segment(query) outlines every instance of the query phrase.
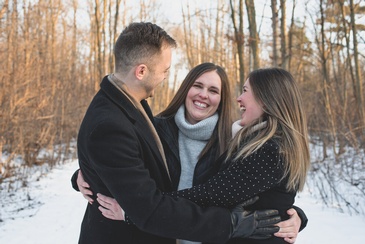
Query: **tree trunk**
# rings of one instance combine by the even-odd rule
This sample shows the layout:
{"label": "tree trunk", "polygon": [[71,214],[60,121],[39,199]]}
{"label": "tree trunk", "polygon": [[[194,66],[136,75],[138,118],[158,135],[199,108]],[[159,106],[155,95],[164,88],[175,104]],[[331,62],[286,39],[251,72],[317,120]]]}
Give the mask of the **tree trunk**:
{"label": "tree trunk", "polygon": [[259,51],[259,37],[257,32],[256,19],[256,14],[254,2],[253,0],[245,0],[249,24],[249,29],[250,35],[249,44],[253,61],[253,67],[251,67],[251,71],[252,69],[254,70],[259,68],[260,66]]}
{"label": "tree trunk", "polygon": [[293,3],[292,13],[291,20],[290,28],[289,32],[288,49],[288,58],[287,67],[288,71],[291,71],[291,61],[292,57],[293,41],[293,36],[294,22],[294,16],[296,4],[296,0],[294,0]]}
{"label": "tree trunk", "polygon": [[350,16],[352,35],[354,54],[355,77],[356,87],[356,91],[355,95],[357,102],[357,108],[359,113],[359,117],[361,132],[360,130],[361,135],[360,135],[363,142],[365,142],[365,126],[364,107],[363,88],[361,74],[359,66],[359,62],[358,57],[359,56],[358,49],[357,34],[357,30],[355,20],[355,16],[354,5],[353,0],[350,0]]}
{"label": "tree trunk", "polygon": [[325,21],[323,5],[323,0],[320,0],[320,9],[321,19],[320,17],[321,25],[321,35],[320,50],[322,69],[322,75],[323,73],[322,82],[323,82],[322,87],[323,96],[325,109],[326,109],[328,122],[330,126],[330,131],[333,141],[332,139],[333,145],[333,152],[336,153],[336,145],[337,141],[336,130],[335,122],[330,101],[330,97],[329,92],[328,90],[330,86],[329,81],[329,77],[327,69],[327,62],[326,47],[325,42],[326,44],[325,31]]}
{"label": "tree trunk", "polygon": [[95,30],[95,53],[97,62],[95,63],[97,74],[96,72],[95,83],[95,90],[96,92],[99,88],[99,83],[102,77],[102,60],[101,45],[102,38],[101,25],[101,21],[100,4],[99,0],[95,0],[94,12]]}
{"label": "tree trunk", "polygon": [[286,48],[287,44],[286,37],[287,39],[286,20],[286,1],[284,0],[280,0],[281,18],[280,24],[280,28],[281,32],[280,31],[281,41],[281,48],[280,46],[281,52],[281,67],[285,69],[287,69],[288,65],[287,64],[287,57]]}
{"label": "tree trunk", "polygon": [[245,81],[245,74],[244,55],[244,34],[243,30],[244,24],[243,19],[244,15],[243,6],[243,0],[239,0],[238,16],[239,22],[237,28],[235,9],[232,0],[230,0],[231,13],[231,17],[234,29],[235,37],[235,41],[237,46],[237,50],[239,65],[239,86],[242,87]]}
{"label": "tree trunk", "polygon": [[277,8],[277,0],[271,0],[272,19],[273,40],[273,45],[272,50],[273,48],[272,58],[273,62],[273,66],[276,67],[278,66],[278,59],[277,40],[278,36],[277,29],[277,19],[278,15]]}

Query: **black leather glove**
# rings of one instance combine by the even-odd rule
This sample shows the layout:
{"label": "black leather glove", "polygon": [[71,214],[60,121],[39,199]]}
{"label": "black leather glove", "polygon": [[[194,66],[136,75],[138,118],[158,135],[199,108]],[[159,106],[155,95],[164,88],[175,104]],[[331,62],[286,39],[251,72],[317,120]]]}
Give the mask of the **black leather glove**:
{"label": "black leather glove", "polygon": [[230,238],[241,238],[262,239],[266,239],[272,237],[272,234],[278,232],[280,228],[273,225],[281,221],[280,217],[277,210],[264,210],[248,211],[243,208],[252,204],[258,200],[258,197],[253,197],[255,198],[250,199],[243,203],[238,205],[231,210],[232,230]]}

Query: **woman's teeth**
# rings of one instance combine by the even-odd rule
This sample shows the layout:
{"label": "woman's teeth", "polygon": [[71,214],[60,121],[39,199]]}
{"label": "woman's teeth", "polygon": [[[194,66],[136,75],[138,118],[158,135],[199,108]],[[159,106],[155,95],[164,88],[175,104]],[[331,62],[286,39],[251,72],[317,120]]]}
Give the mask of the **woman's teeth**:
{"label": "woman's teeth", "polygon": [[198,102],[194,102],[194,104],[198,106],[198,107],[205,108],[207,107],[207,104]]}

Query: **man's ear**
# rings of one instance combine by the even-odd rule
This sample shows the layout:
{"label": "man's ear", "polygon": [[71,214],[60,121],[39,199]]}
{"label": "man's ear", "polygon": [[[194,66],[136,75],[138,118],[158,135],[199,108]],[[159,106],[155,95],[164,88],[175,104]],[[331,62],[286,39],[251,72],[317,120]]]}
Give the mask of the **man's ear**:
{"label": "man's ear", "polygon": [[137,79],[142,80],[147,73],[147,69],[148,69],[146,65],[145,64],[142,64],[138,65],[135,69],[135,75]]}

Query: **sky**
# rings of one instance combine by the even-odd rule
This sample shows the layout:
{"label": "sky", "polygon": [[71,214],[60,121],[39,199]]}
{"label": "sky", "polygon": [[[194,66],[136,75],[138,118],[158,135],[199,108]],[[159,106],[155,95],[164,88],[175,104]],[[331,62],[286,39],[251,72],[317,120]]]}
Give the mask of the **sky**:
{"label": "sky", "polygon": [[[45,172],[43,176],[39,179],[29,183],[29,187],[25,189],[20,189],[10,194],[7,198],[0,200],[0,243],[15,244],[21,243],[34,244],[40,244],[77,243],[81,223],[85,208],[87,203],[80,193],[73,190],[70,183],[71,176],[78,167],[77,160],[71,160],[64,164],[58,166],[49,172]],[[305,187],[305,190],[297,196],[295,204],[303,209],[308,217],[309,221],[307,227],[300,233],[296,242],[298,244],[316,244],[320,243],[341,244],[345,243],[358,244],[364,243],[365,215],[350,215],[346,213],[341,213],[336,207],[323,205],[320,200],[313,197],[310,193],[309,189]],[[4,197],[5,192],[1,192],[1,197]],[[24,197],[31,199],[25,202]]]}

